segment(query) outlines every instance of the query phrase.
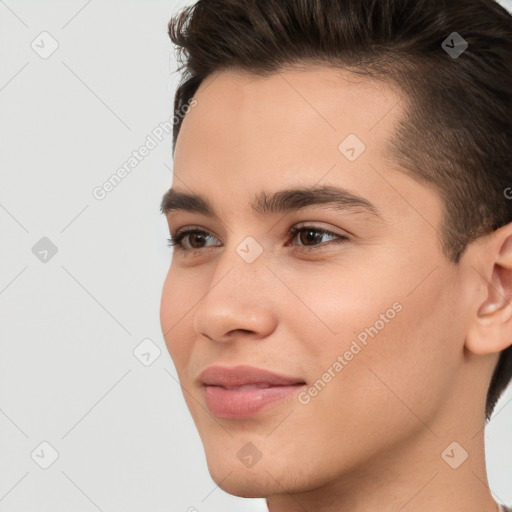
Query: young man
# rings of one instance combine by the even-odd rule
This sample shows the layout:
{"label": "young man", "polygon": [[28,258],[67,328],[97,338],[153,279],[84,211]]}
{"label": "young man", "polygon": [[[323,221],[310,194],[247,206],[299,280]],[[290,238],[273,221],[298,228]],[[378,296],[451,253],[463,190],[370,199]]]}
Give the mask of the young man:
{"label": "young man", "polygon": [[512,16],[493,0],[201,0],[171,20],[168,33],[179,48],[184,79],[175,97],[174,184],[161,200],[175,250],[162,293],[161,322],[165,340],[178,374],[185,399],[200,434],[212,478],[226,492],[243,497],[265,497],[270,512],[493,512],[506,509],[490,493],[485,468],[484,426],[512,375]]}

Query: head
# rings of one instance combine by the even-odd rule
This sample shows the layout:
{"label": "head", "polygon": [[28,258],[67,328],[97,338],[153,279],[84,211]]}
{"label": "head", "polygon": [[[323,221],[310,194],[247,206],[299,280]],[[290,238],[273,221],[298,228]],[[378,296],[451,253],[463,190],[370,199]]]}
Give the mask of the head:
{"label": "head", "polygon": [[[384,0],[362,1],[201,0],[170,20],[169,35],[178,48],[183,80],[176,93],[173,145],[175,193],[167,193],[162,202],[171,233],[195,229],[175,252],[162,294],[161,324],[187,403],[202,439],[211,475],[228,493],[260,497],[279,492],[279,485],[306,489],[327,482],[332,475],[362,470],[369,461],[384,460],[383,454],[416,446],[435,431],[442,449],[454,428],[488,419],[512,375],[512,152],[512,17],[493,0]],[[294,377],[306,384],[296,393],[251,416],[236,419],[217,416],[209,411],[199,373],[212,363],[228,366],[247,364]],[[240,463],[246,450],[260,460],[251,468]],[[308,228],[291,235],[292,227]]]}

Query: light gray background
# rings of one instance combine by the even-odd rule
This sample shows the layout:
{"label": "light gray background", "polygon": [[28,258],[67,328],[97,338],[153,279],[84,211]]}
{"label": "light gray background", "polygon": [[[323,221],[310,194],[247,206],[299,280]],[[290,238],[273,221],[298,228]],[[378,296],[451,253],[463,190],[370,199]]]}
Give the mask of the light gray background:
{"label": "light gray background", "polygon": [[[2,243],[0,273],[0,512],[179,511],[266,511],[264,501],[233,497],[219,489],[209,476],[200,439],[186,407],[159,326],[160,291],[170,262],[167,224],[159,212],[160,198],[173,182],[170,132],[102,201],[95,198],[91,191],[103,184],[160,125],[171,117],[173,96],[178,80],[174,52],[167,35],[167,21],[177,9],[193,2],[125,0],[0,1],[0,226]],[[491,488],[498,501],[512,502],[512,391],[509,387],[486,431],[487,461]],[[46,236],[58,249],[54,256],[32,252],[33,246]],[[49,443],[59,456],[46,470],[40,466],[51,462],[52,450],[41,442]],[[132,352],[144,340],[142,361]],[[53,55],[47,56],[52,44],[59,44]]]}

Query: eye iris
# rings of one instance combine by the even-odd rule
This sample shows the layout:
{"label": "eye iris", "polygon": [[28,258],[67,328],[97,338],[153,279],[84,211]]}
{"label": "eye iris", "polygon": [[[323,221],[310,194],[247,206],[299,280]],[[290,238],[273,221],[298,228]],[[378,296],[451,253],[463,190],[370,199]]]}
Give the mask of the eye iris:
{"label": "eye iris", "polygon": [[195,246],[193,242],[190,242],[190,239],[195,240],[199,239],[199,245],[200,243],[205,241],[206,237],[204,234],[200,233],[191,233],[193,234],[189,234],[189,242],[193,249],[199,249],[203,247],[201,245],[197,246]]}
{"label": "eye iris", "polygon": [[[317,242],[321,241],[323,234],[316,230],[310,229],[306,230],[304,230],[299,233],[301,243],[305,240],[309,241],[310,242]],[[308,235],[304,238],[303,235]]]}

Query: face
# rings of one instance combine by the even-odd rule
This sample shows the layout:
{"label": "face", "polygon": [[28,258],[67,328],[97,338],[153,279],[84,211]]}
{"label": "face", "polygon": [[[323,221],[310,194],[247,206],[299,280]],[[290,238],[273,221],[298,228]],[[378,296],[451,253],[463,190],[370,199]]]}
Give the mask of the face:
{"label": "face", "polygon": [[[290,70],[264,78],[225,71],[209,77],[200,87],[182,125],[175,152],[173,191],[202,197],[214,213],[169,196],[167,218],[171,235],[191,230],[175,248],[162,293],[161,326],[191,414],[201,437],[212,477],[226,492],[247,497],[266,497],[284,492],[302,492],[326,486],[345,475],[360,475],[370,467],[376,468],[400,447],[414,446],[426,450],[433,437],[425,425],[441,421],[461,360],[465,325],[464,280],[460,268],[451,264],[441,252],[438,233],[443,209],[437,193],[404,173],[387,155],[386,144],[403,112],[403,96],[391,86],[321,67],[307,70]],[[217,385],[206,386],[201,372],[213,365],[231,369],[244,364],[290,378],[287,382],[274,381],[245,369],[246,382],[221,371],[209,376]],[[268,389],[238,389],[244,384],[260,383]],[[439,452],[449,443],[438,437]]]}

